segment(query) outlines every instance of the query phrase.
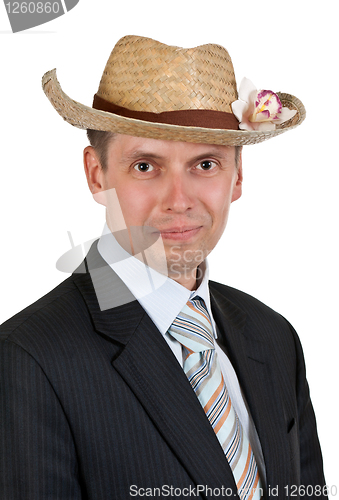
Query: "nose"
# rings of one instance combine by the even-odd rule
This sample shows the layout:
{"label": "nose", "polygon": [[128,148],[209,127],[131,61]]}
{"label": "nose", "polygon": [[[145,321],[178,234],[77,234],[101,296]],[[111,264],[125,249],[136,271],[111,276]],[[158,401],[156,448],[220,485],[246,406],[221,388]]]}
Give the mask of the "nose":
{"label": "nose", "polygon": [[164,178],[164,188],[162,202],[163,210],[167,212],[179,213],[183,213],[193,208],[194,204],[193,189],[192,182],[190,182],[189,175],[187,172],[177,173],[179,172],[173,172]]}

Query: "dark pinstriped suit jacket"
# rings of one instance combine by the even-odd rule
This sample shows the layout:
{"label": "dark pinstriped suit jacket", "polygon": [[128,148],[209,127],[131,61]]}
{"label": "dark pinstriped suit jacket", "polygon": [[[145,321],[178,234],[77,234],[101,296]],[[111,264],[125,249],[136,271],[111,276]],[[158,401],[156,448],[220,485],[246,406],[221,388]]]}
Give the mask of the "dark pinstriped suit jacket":
{"label": "dark pinstriped suit jacket", "polygon": [[[231,488],[236,496],[234,479],[219,443],[185,375],[164,339],[138,302],[128,297],[129,292],[93,248],[91,252],[96,269],[101,269],[102,287],[111,297],[118,286],[122,304],[101,312],[89,273],[76,273],[44,297],[1,326],[1,430],[0,499],[5,500],[111,500],[132,498],[130,487],[153,488],[165,485],[183,489],[197,485],[206,485],[211,488]],[[220,332],[223,345],[236,371],[260,438],[266,466],[268,490],[266,497],[286,499],[287,485],[324,485],[322,462],[313,410],[310,402],[302,351],[297,335],[285,319],[252,297],[223,285],[211,281],[210,286],[213,313]],[[202,493],[199,498],[222,498],[216,495]]]}

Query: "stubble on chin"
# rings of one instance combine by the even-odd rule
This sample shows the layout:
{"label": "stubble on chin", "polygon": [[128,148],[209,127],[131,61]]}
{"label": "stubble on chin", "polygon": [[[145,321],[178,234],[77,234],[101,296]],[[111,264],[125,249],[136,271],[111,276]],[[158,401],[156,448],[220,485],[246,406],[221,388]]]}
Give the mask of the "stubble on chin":
{"label": "stubble on chin", "polygon": [[199,266],[206,258],[210,251],[205,244],[197,248],[190,248],[189,246],[181,245],[172,245],[166,249],[167,271],[170,278],[176,281],[187,280],[195,278],[198,278],[197,271]]}

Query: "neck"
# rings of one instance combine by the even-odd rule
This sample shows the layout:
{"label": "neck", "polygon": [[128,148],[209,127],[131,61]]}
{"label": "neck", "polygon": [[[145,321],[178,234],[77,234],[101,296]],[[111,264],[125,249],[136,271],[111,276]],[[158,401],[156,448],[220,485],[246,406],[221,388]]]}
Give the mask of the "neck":
{"label": "neck", "polygon": [[188,268],[184,268],[181,272],[179,271],[172,273],[168,270],[168,277],[172,279],[189,290],[192,291],[197,289],[201,283],[204,275],[204,271],[198,266],[194,269]]}

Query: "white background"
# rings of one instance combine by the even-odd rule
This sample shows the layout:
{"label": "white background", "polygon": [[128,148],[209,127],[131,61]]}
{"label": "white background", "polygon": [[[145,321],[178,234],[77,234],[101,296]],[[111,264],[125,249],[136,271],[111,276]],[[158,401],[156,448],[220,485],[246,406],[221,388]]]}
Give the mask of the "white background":
{"label": "white background", "polygon": [[82,149],[87,144],[85,133],[63,122],[41,90],[41,76],[56,66],[58,78],[64,91],[75,100],[90,106],[110,51],[120,37],[129,34],[148,36],[169,44],[189,47],[211,42],[225,45],[232,57],[238,82],[246,75],[259,87],[291,93],[302,99],[307,111],[306,121],[297,129],[260,145],[244,147],[244,196],[232,206],[228,227],[221,241],[210,257],[212,278],[250,293],[287,317],[299,333],[304,348],[311,391],[323,451],[327,484],[339,486],[338,477],[338,319],[338,235],[338,128],[337,53],[338,45],[335,1],[327,0],[320,2],[255,2],[251,0],[233,1],[136,1],[80,0],[79,4],[67,14],[49,23],[21,33],[12,34],[3,3],[0,4],[1,194],[0,198],[1,270],[0,323],[50,290],[68,276],[55,269],[57,258],[70,249],[69,230],[76,246],[100,234],[104,215],[102,208],[93,201],[86,184],[82,164]]}

